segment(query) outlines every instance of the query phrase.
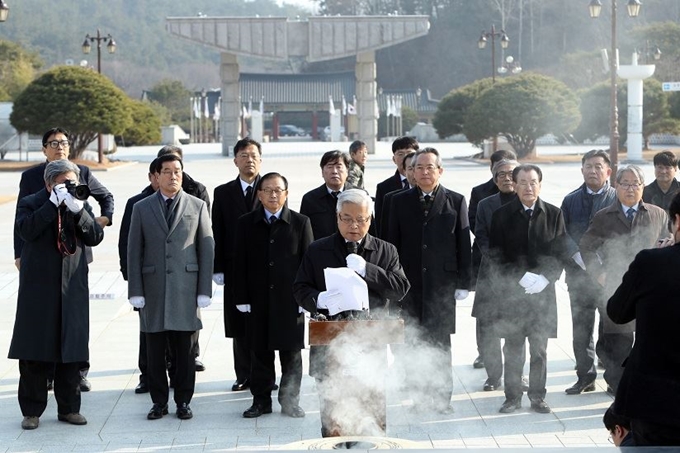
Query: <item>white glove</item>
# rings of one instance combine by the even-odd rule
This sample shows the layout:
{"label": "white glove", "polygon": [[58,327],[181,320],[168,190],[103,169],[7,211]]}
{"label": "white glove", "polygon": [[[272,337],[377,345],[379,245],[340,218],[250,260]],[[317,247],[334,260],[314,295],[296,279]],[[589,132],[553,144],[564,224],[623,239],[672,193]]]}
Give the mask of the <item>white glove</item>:
{"label": "white glove", "polygon": [[469,291],[464,289],[456,289],[454,293],[454,298],[457,300],[462,300],[467,298],[469,294]]}
{"label": "white glove", "polygon": [[57,207],[59,206],[60,202],[58,199],[57,191],[53,189],[51,192],[49,200],[51,202]]}
{"label": "white glove", "polygon": [[212,277],[213,282],[218,285],[223,285],[225,284],[224,277],[224,273],[214,273]]}
{"label": "white glove", "polygon": [[548,279],[542,275],[538,275],[538,277],[535,283],[525,289],[526,294],[537,294],[543,291],[550,283]]}
{"label": "white glove", "polygon": [[300,306],[298,306],[298,313],[301,314],[303,313],[308,314],[309,312],[302,307]]}
{"label": "white glove", "polygon": [[580,252],[577,252],[571,257],[574,262],[585,271],[586,269],[586,267],[581,254]]}
{"label": "white glove", "polygon": [[241,305],[236,305],[237,310],[240,312],[245,313],[249,313],[251,312],[251,308],[250,304],[239,304]]}
{"label": "white glove", "polygon": [[362,257],[357,254],[349,254],[346,258],[347,267],[355,272],[362,277],[365,277],[366,273],[366,261]]}
{"label": "white glove", "polygon": [[58,202],[59,202],[60,205],[65,199],[68,194],[68,191],[64,183],[60,184],[58,184],[53,187],[51,191],[56,192]]}
{"label": "white glove", "polygon": [[198,295],[197,298],[197,304],[199,308],[204,308],[208,307],[211,303],[211,298],[208,296],[202,295]]}
{"label": "white glove", "polygon": [[144,308],[145,304],[145,298],[142,296],[134,296],[129,299],[129,303],[135,308],[139,309]]}
{"label": "white glove", "polygon": [[84,201],[76,199],[72,195],[67,193],[67,194],[64,200],[64,203],[71,212],[75,214],[81,212],[84,207]]}
{"label": "white glove", "polygon": [[323,308],[328,310],[330,315],[334,315],[342,311],[341,306],[343,299],[341,293],[337,291],[323,291],[318,294],[317,303],[317,308]]}
{"label": "white glove", "polygon": [[518,283],[525,289],[530,287],[534,284],[535,284],[538,279],[539,275],[531,272],[526,272],[519,282]]}

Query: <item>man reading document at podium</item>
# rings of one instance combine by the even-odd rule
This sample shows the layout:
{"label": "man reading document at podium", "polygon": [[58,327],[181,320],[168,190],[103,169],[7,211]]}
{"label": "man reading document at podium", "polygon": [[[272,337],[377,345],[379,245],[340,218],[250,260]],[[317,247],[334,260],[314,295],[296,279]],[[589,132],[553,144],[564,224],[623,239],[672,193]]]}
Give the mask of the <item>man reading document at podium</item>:
{"label": "man reading document at podium", "polygon": [[[389,310],[388,300],[396,302],[402,299],[409,289],[410,285],[402,269],[396,249],[393,245],[368,234],[373,204],[371,197],[362,190],[352,189],[342,192],[338,197],[336,210],[337,216],[338,232],[314,242],[310,245],[299,269],[293,288],[294,295],[299,305],[314,316],[321,314],[330,320],[342,320],[355,317],[362,305],[361,300],[347,300],[346,294],[354,288],[360,296],[360,287],[343,268],[353,271],[364,281],[368,291],[368,305],[373,318],[385,316]],[[326,355],[327,346],[311,346],[310,351],[310,375],[315,377],[320,398],[322,433],[324,437],[339,435],[332,425],[332,409],[335,402],[331,396],[331,382],[338,371],[327,366]],[[332,280],[337,282],[347,278],[351,283],[342,291],[333,288],[331,280],[327,283],[324,274],[334,274]]]}

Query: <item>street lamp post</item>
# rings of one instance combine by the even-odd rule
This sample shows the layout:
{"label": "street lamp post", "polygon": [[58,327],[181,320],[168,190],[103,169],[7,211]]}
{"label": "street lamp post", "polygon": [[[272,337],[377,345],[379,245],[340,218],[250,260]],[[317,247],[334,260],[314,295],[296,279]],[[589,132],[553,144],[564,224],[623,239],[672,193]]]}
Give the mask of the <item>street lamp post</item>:
{"label": "street lamp post", "polygon": [[[82,50],[84,54],[89,54],[91,50],[90,42],[96,42],[97,48],[97,72],[101,75],[101,50],[102,42],[108,40],[107,46],[106,46],[109,53],[114,53],[116,49],[116,45],[115,41],[111,35],[102,36],[98,28],[96,36],[91,36],[87,34],[82,45]],[[103,164],[103,138],[100,132],[98,135],[98,162]]]}
{"label": "street lamp post", "polygon": [[[504,30],[497,32],[493,24],[490,32],[482,31],[481,35],[478,41],[478,45],[479,49],[484,49],[489,39],[491,40],[491,63],[492,83],[495,83],[496,76],[495,53],[495,44],[496,38],[500,39],[501,48],[506,49],[508,46],[510,41]],[[493,152],[497,151],[497,134],[494,134],[493,141]]]}
{"label": "street lamp post", "polygon": [[[611,179],[613,185],[615,181],[618,163],[619,139],[618,117],[617,94],[617,71],[618,67],[617,46],[617,0],[611,0],[611,54],[609,59],[610,81],[610,155],[612,172]],[[627,12],[630,17],[636,17],[639,15],[641,4],[639,0],[629,0],[627,6]],[[591,0],[589,7],[590,16],[593,18],[599,17],[602,9],[602,4],[600,0]]]}
{"label": "street lamp post", "polygon": [[9,8],[8,4],[4,0],[0,0],[0,22],[4,22],[7,20],[9,12]]}
{"label": "street lamp post", "polygon": [[506,74],[509,70],[513,74],[518,74],[522,72],[522,68],[519,62],[514,60],[514,57],[510,56],[507,56],[504,63],[498,67],[498,74]]}

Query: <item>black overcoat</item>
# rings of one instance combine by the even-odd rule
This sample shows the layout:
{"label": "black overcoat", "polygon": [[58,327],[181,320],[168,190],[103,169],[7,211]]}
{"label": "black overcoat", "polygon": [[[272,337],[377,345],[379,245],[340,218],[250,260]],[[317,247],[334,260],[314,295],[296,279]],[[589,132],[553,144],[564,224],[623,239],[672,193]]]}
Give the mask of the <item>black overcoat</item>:
{"label": "black overcoat", "polygon": [[304,348],[304,315],[299,312],[299,308],[293,296],[292,287],[296,274],[306,250],[313,240],[311,224],[308,218],[291,210],[284,206],[279,219],[272,225],[264,218],[264,209],[260,208],[239,218],[236,228],[236,254],[239,258],[239,264],[235,266],[233,281],[235,299],[241,304],[250,304],[251,310],[247,325],[247,335],[250,347],[255,350],[298,350]]}
{"label": "black overcoat", "polygon": [[[484,259],[477,291],[489,289],[492,293],[479,299],[487,302],[485,307],[475,307],[478,312],[485,313],[485,318],[493,324],[498,337],[539,332],[550,338],[557,337],[557,309],[554,282],[560,278],[568,244],[562,210],[538,198],[530,221],[520,200],[517,198],[499,208],[492,215],[488,254]],[[519,282],[526,272],[544,275],[551,283],[539,294],[527,295]]]}
{"label": "black overcoat", "polygon": [[455,312],[456,302],[454,296],[455,289],[468,289],[471,275],[471,250],[469,224],[465,197],[440,185],[426,217],[419,197],[419,190],[415,188],[396,193],[392,198],[387,240],[396,246],[405,272],[411,284],[411,290],[403,302],[404,310],[412,317],[429,330],[444,333],[455,333]]}
{"label": "black overcoat", "polygon": [[[215,243],[215,257],[213,273],[223,273],[225,277],[224,294],[224,305],[223,312],[226,337],[235,338],[242,338],[245,334],[245,324],[247,315],[238,311],[235,306],[240,304],[233,301],[233,282],[229,280],[233,274],[235,259],[235,244],[234,240],[237,219],[241,216],[261,206],[254,190],[252,206],[247,205],[238,175],[235,180],[216,187],[214,191],[212,211],[212,224]],[[260,179],[259,174],[253,183],[253,189],[257,186]]]}
{"label": "black overcoat", "polygon": [[[400,301],[409,290],[410,285],[399,261],[399,257],[394,246],[369,234],[364,239],[359,252],[367,262],[365,279],[369,292],[369,309],[376,310],[384,309],[388,299],[395,302]],[[338,232],[328,237],[315,241],[310,245],[297,274],[293,288],[294,296],[298,304],[310,313],[318,313],[316,304],[319,293],[326,290],[324,274],[324,269],[346,267],[346,258],[348,254],[344,239]],[[310,347],[310,375],[322,378],[324,370],[324,347]]]}
{"label": "black overcoat", "polygon": [[[300,207],[300,213],[306,216],[310,219],[315,240],[329,236],[338,231],[336,208],[337,201],[328,191],[326,183],[308,192],[303,196]],[[346,183],[343,190],[354,189],[352,185]]]}
{"label": "black overcoat", "polygon": [[57,248],[58,220],[58,210],[50,200],[45,188],[35,194],[26,196],[19,201],[16,212],[15,233],[23,242],[15,324],[8,358],[24,360],[65,363],[85,361],[89,359],[88,345],[89,337],[89,303],[88,266],[83,246],[97,246],[103,240],[103,230],[94,220],[94,216],[88,204],[79,214],[74,214],[62,207],[62,223],[66,231],[76,236],[75,254],[64,256]]}
{"label": "black overcoat", "polygon": [[[375,224],[375,230],[379,233],[382,231],[387,231],[386,223],[389,221],[389,217],[384,216],[384,197],[389,193],[403,188],[402,177],[398,170],[396,170],[394,175],[379,183],[376,187],[375,204],[374,208]],[[382,237],[380,238],[384,239],[386,238]]]}

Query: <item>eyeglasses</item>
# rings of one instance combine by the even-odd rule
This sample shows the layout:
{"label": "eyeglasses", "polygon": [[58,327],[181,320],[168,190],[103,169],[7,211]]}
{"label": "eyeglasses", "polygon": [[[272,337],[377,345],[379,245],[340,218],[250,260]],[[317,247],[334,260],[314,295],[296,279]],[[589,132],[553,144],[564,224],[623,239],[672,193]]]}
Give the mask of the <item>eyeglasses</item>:
{"label": "eyeglasses", "polygon": [[512,176],[513,172],[511,171],[509,172],[499,172],[495,175],[498,180],[502,180],[508,178],[512,179]]}
{"label": "eyeglasses", "polygon": [[182,175],[182,170],[162,170],[160,173],[164,176],[170,176],[175,175],[173,176],[178,176]]}
{"label": "eyeglasses", "polygon": [[52,140],[54,141],[47,142],[46,145],[53,149],[57,149],[60,145],[64,148],[68,148],[70,144],[68,140],[56,141],[58,140]]}
{"label": "eyeglasses", "polygon": [[629,189],[638,190],[641,186],[642,188],[642,184],[640,183],[619,183],[619,186],[625,190],[631,190]]}
{"label": "eyeglasses", "polygon": [[338,217],[340,221],[344,224],[348,226],[353,226],[351,225],[357,224],[358,226],[362,226],[370,222],[370,218],[361,218],[354,219],[350,217],[347,217],[340,215]]}
{"label": "eyeglasses", "polygon": [[287,191],[286,189],[276,188],[274,189],[270,188],[267,188],[263,189],[259,189],[263,192],[268,196],[272,196],[270,195],[274,194],[277,196],[279,196],[283,193]]}

